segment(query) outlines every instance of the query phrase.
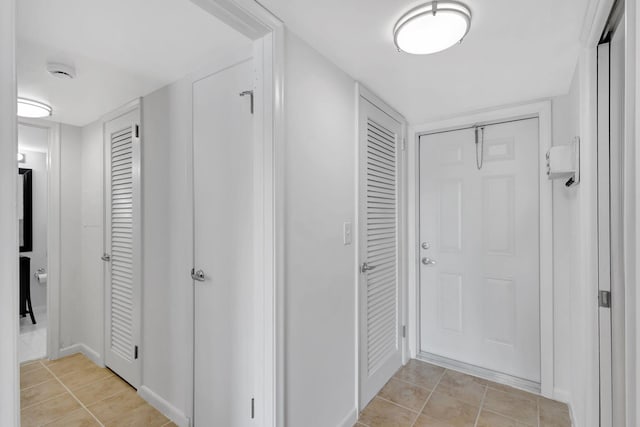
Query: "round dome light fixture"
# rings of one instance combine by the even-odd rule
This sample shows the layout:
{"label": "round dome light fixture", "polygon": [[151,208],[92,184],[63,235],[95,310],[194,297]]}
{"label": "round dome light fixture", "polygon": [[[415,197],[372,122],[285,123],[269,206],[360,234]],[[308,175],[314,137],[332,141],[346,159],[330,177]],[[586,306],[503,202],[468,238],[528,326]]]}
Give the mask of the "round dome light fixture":
{"label": "round dome light fixture", "polygon": [[40,118],[47,117],[51,116],[52,112],[52,108],[48,105],[41,102],[29,99],[19,97],[17,100],[17,114],[19,117],[30,118]]}
{"label": "round dome light fixture", "polygon": [[443,0],[430,2],[412,9],[403,15],[393,28],[394,42],[399,51],[414,54],[431,54],[445,50],[462,41],[470,29],[471,21],[471,11],[467,6],[456,1],[447,1]]}

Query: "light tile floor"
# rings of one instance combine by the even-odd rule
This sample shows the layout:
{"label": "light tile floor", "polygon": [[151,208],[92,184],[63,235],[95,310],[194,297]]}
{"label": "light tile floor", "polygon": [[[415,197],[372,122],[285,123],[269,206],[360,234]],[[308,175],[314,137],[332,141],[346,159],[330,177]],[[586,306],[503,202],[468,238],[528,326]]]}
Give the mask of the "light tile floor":
{"label": "light tile floor", "polygon": [[412,359],[407,365],[400,369],[361,413],[356,427],[525,427],[570,427],[571,423],[567,405],[520,390]]}
{"label": "light tile floor", "polygon": [[21,363],[24,362],[44,358],[46,354],[47,326],[48,323],[46,310],[44,308],[38,309],[34,309],[37,323],[33,325],[28,315],[20,320],[19,358]]}
{"label": "light tile floor", "polygon": [[21,426],[74,427],[105,426],[131,427],[176,426],[171,421],[140,398],[134,389],[108,369],[99,367],[83,355],[76,354],[55,361],[39,360],[21,365]]}

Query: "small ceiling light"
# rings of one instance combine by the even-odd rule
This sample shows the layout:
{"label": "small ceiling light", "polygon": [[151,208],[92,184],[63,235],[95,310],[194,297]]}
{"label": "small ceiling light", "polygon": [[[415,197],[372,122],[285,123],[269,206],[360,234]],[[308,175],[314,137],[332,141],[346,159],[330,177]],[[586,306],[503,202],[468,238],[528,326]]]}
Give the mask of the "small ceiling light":
{"label": "small ceiling light", "polygon": [[61,63],[53,62],[49,62],[46,67],[48,72],[53,76],[62,79],[73,79],[76,77],[76,73],[75,68],[71,65]]}
{"label": "small ceiling light", "polygon": [[52,112],[52,108],[48,105],[41,102],[24,98],[17,98],[17,114],[19,117],[32,118],[38,118],[47,117],[51,116]]}
{"label": "small ceiling light", "polygon": [[462,40],[468,32],[471,24],[471,13],[469,8],[463,4],[455,1],[448,1],[442,0],[427,3],[412,9],[401,17],[396,24],[393,31],[395,44],[399,51],[414,54],[432,54],[449,48]]}

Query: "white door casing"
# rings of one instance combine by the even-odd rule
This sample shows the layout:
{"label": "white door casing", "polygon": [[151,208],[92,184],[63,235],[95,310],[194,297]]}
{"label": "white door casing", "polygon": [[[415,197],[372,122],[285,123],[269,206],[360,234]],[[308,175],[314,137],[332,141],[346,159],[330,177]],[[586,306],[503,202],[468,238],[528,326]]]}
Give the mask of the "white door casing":
{"label": "white door casing", "polygon": [[359,133],[358,137],[359,155],[359,259],[360,266],[359,295],[359,404],[362,410],[402,364],[401,300],[400,229],[402,208],[401,203],[400,179],[402,134],[403,124],[363,97],[359,97]]}
{"label": "white door casing", "polygon": [[139,346],[141,342],[141,204],[140,182],[141,174],[141,135],[139,102],[135,107],[104,124],[105,163],[105,254],[102,258],[105,262],[105,364],[134,387],[138,388],[141,384],[141,363]]}
{"label": "white door casing", "polygon": [[619,21],[612,23],[607,36],[608,41],[597,47],[598,117],[597,157],[598,167],[598,280],[599,300],[598,319],[599,339],[600,427],[616,426],[625,424],[626,409],[625,404],[625,309],[624,248],[625,242],[624,209],[625,139],[624,120],[625,101],[624,80],[625,54],[625,19],[619,15]]}
{"label": "white door casing", "polygon": [[[541,381],[540,362],[540,274],[539,253],[540,239],[538,118],[486,126],[478,134],[478,148],[474,128],[423,135],[419,139],[420,213],[419,282],[420,354],[434,355],[501,373],[539,385]],[[476,157],[476,148],[483,153],[483,158]],[[482,159],[482,169],[476,168]]]}
{"label": "white door casing", "polygon": [[193,83],[194,129],[194,268],[204,273],[203,281],[194,281],[194,423],[195,427],[218,426],[249,426],[255,424],[251,417],[255,383],[255,342],[253,250],[253,131],[249,97],[239,97],[240,92],[253,89],[252,64],[250,60],[228,68]]}

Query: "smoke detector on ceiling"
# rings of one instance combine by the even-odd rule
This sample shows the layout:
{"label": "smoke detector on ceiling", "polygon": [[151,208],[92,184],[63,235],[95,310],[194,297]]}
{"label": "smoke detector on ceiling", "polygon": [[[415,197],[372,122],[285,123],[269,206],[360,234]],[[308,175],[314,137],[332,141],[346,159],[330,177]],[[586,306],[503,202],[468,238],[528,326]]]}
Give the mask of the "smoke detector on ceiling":
{"label": "smoke detector on ceiling", "polygon": [[51,63],[47,63],[47,71],[53,76],[62,79],[72,79],[76,77],[76,72],[74,67],[66,64],[50,62]]}

